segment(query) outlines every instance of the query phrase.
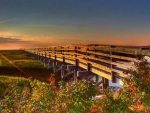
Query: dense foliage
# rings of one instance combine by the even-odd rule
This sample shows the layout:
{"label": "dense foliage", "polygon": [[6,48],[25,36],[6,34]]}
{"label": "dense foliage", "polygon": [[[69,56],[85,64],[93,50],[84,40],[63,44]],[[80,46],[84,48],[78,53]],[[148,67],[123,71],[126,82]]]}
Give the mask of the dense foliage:
{"label": "dense foliage", "polygon": [[54,93],[51,89],[50,85],[43,82],[42,82],[35,80],[33,81],[25,79],[23,80],[25,81],[18,79],[18,81],[14,82],[14,81],[9,84],[8,87],[4,93],[4,99],[1,100],[1,108],[0,108],[3,113],[7,113],[11,112],[16,113],[24,112],[28,113],[36,111],[41,112],[49,112],[51,111],[51,107],[50,107],[52,103],[51,102],[52,98],[54,98]]}
{"label": "dense foliage", "polygon": [[113,94],[110,90],[106,90],[105,94],[104,92],[104,98],[96,100],[95,103],[96,106],[97,104],[97,111],[104,113],[133,113],[137,112],[144,113],[149,113],[150,111],[150,66],[148,61],[142,57],[140,62],[135,62],[134,68],[132,69],[130,69],[123,73],[127,74],[127,77],[122,79],[124,83],[124,87],[123,89],[119,89],[114,93]]}
{"label": "dense foliage", "polygon": [[99,94],[98,88],[94,86],[93,82],[87,81],[79,81],[74,84],[68,83],[61,81],[59,83],[59,87],[56,87],[55,84],[54,74],[52,74],[49,80],[50,84],[45,83],[37,80],[32,81],[28,79],[20,79],[16,80],[12,79],[9,83],[7,81],[7,86],[4,82],[0,81],[0,87],[6,86],[1,91],[5,91],[3,93],[1,92],[0,110],[3,113],[7,113],[11,112],[16,113],[69,113],[133,113],[138,112],[145,113],[149,113],[150,105],[150,70],[149,63],[145,60],[141,60],[141,62],[135,63],[135,68],[129,70],[125,72],[129,77],[123,79],[124,85],[124,89],[118,89],[115,93],[108,89],[105,90],[102,97],[100,99],[92,100],[92,96],[93,97]]}
{"label": "dense foliage", "polygon": [[62,113],[70,112],[73,113],[81,113],[85,112],[86,113],[89,111],[92,104],[92,99],[91,101],[92,96],[95,96],[98,91],[96,87],[90,82],[86,82],[80,81],[72,85],[68,83],[66,83],[62,81],[61,80],[60,85],[59,94],[56,90],[56,87],[51,86],[54,85],[52,80],[50,84],[45,83],[37,80],[32,81],[28,79],[12,79],[12,81],[9,81],[9,84],[7,84],[7,87],[3,95],[5,96],[1,99],[0,105],[1,104],[0,110],[4,113],[14,112],[17,113],[23,112],[30,113],[34,112],[47,113],[55,112]]}

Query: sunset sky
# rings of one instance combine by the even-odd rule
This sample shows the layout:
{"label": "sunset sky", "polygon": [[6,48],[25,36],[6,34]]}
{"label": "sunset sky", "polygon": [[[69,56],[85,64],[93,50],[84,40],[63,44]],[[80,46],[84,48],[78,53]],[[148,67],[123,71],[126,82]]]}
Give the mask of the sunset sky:
{"label": "sunset sky", "polygon": [[91,43],[119,45],[150,45],[150,0],[0,0],[0,49],[13,49],[33,47],[49,46],[54,45],[77,44],[89,44]]}

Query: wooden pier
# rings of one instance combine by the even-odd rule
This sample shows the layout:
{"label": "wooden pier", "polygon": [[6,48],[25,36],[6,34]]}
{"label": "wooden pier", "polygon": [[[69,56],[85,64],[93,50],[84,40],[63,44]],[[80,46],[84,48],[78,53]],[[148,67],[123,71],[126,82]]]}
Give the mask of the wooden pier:
{"label": "wooden pier", "polygon": [[[120,78],[128,76],[123,72],[130,68],[134,68],[133,63],[134,62],[139,62],[139,55],[150,56],[150,46],[145,46],[141,47],[137,46],[124,46],[106,45],[92,44],[90,45],[73,45],[57,46],[43,47],[27,49],[23,50],[32,55],[37,59],[41,60],[44,64],[49,66],[49,68],[53,67],[55,73],[56,72],[61,70],[61,78],[63,78],[72,75],[70,74],[74,74],[74,81],[76,81],[78,77],[79,78],[84,78],[88,79],[93,77],[93,74],[95,77],[95,82],[98,84],[102,83],[103,87],[107,87],[109,85],[107,81],[111,81],[113,83],[117,83],[122,85]],[[64,70],[68,70],[68,73],[64,73]],[[103,77],[101,78],[103,79],[99,80],[99,76]]]}

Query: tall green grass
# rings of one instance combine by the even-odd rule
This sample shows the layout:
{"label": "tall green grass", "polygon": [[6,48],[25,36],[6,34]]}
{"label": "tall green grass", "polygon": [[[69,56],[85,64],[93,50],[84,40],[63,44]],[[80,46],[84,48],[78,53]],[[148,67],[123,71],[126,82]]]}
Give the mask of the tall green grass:
{"label": "tall green grass", "polygon": [[29,84],[30,82],[30,80],[22,77],[14,77],[8,76],[2,75],[4,76],[0,76],[0,98],[3,98],[5,94],[6,89],[10,86],[8,85],[12,85],[13,83],[17,83],[18,86],[22,87],[26,84]]}
{"label": "tall green grass", "polygon": [[[0,54],[4,55],[6,57],[17,66],[27,73],[31,76],[36,77],[34,78],[41,80],[39,81],[43,81],[47,82],[47,78],[49,77],[51,71],[47,69],[48,68],[42,65],[40,61],[36,60],[31,56],[28,56],[27,54],[20,50],[2,50],[4,51],[0,51]],[[16,76],[14,75],[25,76],[26,78],[26,75],[25,75],[18,70],[17,69],[16,67],[6,60],[2,57],[0,55],[0,62],[1,60],[0,69],[0,75]]]}

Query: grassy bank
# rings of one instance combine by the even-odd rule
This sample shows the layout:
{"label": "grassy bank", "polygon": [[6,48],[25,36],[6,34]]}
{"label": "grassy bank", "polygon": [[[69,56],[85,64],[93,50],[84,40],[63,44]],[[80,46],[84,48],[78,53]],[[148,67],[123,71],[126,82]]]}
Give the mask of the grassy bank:
{"label": "grassy bank", "polygon": [[30,82],[30,80],[22,77],[16,77],[10,76],[12,77],[8,76],[1,75],[0,78],[0,98],[4,98],[5,93],[7,88],[9,88],[10,85],[14,83],[16,83],[21,87],[22,87],[26,84],[29,84]]}
{"label": "grassy bank", "polygon": [[[49,74],[50,76],[51,71],[47,69],[47,68],[42,65],[40,61],[36,60],[32,57],[27,55],[27,54],[20,50],[4,50],[2,51],[1,49],[0,54],[0,76],[3,75],[12,76],[25,77],[27,78],[32,77],[33,79],[37,79],[41,81],[48,82]],[[21,69],[22,71],[18,70]]]}

